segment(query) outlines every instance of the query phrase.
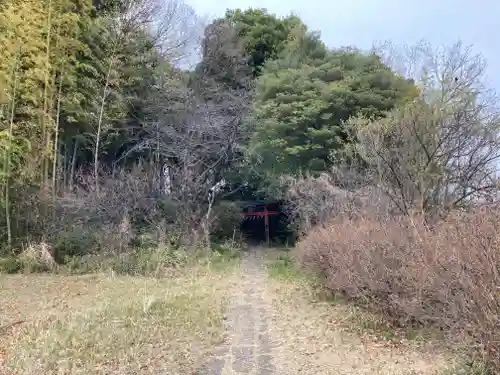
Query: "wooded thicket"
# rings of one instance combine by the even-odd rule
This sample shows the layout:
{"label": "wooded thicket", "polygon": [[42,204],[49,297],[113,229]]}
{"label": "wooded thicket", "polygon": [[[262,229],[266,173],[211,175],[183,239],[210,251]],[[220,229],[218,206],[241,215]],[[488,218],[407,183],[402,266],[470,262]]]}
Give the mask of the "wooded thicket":
{"label": "wooded thicket", "polygon": [[[386,198],[391,209],[407,214],[415,208],[425,212],[443,212],[481,198],[494,199],[497,188],[498,118],[493,98],[481,83],[484,62],[462,43],[440,50],[423,43],[406,49],[385,44],[364,52],[352,47],[330,48],[296,16],[278,17],[260,9],[228,10],[224,17],[206,22],[181,0],[116,0],[112,1],[64,0],[5,0],[0,11],[1,239],[3,253],[19,252],[30,243],[46,242],[64,257],[98,251],[121,251],[137,243],[142,234],[159,231],[184,242],[209,241],[211,235],[224,236],[234,228],[239,213],[234,201],[258,197],[290,198],[301,224],[317,222],[327,204],[318,187],[325,181],[343,194],[370,188]],[[189,68],[187,61],[197,61]]]}
{"label": "wooded thicket", "polygon": [[158,244],[188,249],[233,236],[241,213],[237,202],[261,197],[288,201],[296,230],[305,235],[297,247],[300,263],[323,276],[326,288],[355,301],[370,301],[370,306],[393,324],[406,326],[433,325],[466,343],[484,364],[498,371],[499,275],[498,222],[499,114],[497,97],[485,81],[485,61],[462,43],[436,48],[423,41],[413,46],[394,46],[390,42],[379,44],[369,51],[328,46],[296,16],[278,17],[262,9],[228,10],[224,17],[206,22],[180,0],[0,0],[0,267],[11,273],[25,267],[26,254],[45,259],[35,264],[71,263],[85,255],[118,255],[134,250],[137,258],[156,247],[159,262],[146,262],[138,272],[157,272],[159,267],[171,261]]}

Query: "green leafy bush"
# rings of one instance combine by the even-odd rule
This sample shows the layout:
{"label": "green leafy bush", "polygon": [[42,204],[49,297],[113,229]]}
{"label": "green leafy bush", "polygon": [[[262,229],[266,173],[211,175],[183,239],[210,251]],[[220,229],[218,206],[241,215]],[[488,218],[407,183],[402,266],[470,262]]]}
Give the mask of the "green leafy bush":
{"label": "green leafy bush", "polygon": [[57,238],[55,239],[53,247],[54,253],[54,257],[57,263],[64,263],[68,257],[82,256],[91,253],[98,245],[98,238],[92,231],[82,228],[76,227],[69,230],[59,233]]}
{"label": "green leafy bush", "polygon": [[0,258],[0,273],[5,273],[10,274],[19,272],[21,270],[22,266],[18,260],[14,257],[8,257],[4,258]]}

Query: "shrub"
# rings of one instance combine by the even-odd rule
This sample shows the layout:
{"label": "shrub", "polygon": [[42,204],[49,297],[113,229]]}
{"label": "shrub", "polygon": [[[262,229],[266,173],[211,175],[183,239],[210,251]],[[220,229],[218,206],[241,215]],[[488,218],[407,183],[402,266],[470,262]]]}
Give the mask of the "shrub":
{"label": "shrub", "polygon": [[431,228],[425,226],[419,217],[387,217],[383,218],[367,215],[348,218],[344,217],[335,218],[327,227],[314,229],[298,246],[298,256],[303,265],[321,273],[326,279],[327,286],[333,293],[340,293],[351,299],[369,301],[371,306],[397,325],[413,325],[432,324],[446,331],[454,339],[462,339],[486,362],[496,370],[500,370],[500,344],[497,335],[500,330],[500,234],[497,227],[500,220],[500,210],[496,207],[481,207],[470,212],[458,211],[453,213],[444,221]]}
{"label": "shrub", "polygon": [[175,269],[185,265],[188,261],[188,252],[182,249],[176,249],[169,246],[159,246],[156,248],[142,249],[138,249],[111,256],[99,254],[85,256],[68,258],[65,266],[63,269],[73,274],[83,274],[87,273],[112,271],[120,275],[145,276],[160,277],[165,275],[167,270]]}
{"label": "shrub", "polygon": [[9,274],[16,273],[20,271],[22,266],[18,260],[14,257],[8,257],[4,258],[0,258],[0,273],[5,273]]}
{"label": "shrub", "polygon": [[241,205],[237,203],[229,201],[223,201],[214,206],[212,214],[214,221],[211,225],[212,227],[211,233],[214,240],[232,239],[236,232],[239,236],[240,225],[242,220],[241,213]]}
{"label": "shrub", "polygon": [[233,242],[232,240],[225,240],[227,241],[212,244],[212,252],[210,255],[212,261],[216,259],[221,260],[231,260],[237,258],[241,252],[242,248],[241,249],[241,244],[237,242]]}
{"label": "shrub", "polygon": [[56,262],[54,258],[54,250],[46,243],[42,242],[37,244],[31,244],[24,249],[22,253],[18,256],[17,260],[20,265],[20,269],[26,272],[45,272],[54,270],[57,266]]}
{"label": "shrub", "polygon": [[309,176],[298,178],[288,176],[281,181],[286,187],[286,198],[289,203],[287,207],[288,213],[293,220],[293,229],[300,233],[306,233],[317,225],[323,225],[339,215],[354,215],[360,210],[378,215],[384,215],[392,211],[391,203],[379,188],[364,181],[365,177],[355,171],[341,171],[333,170],[329,173],[323,173],[317,177]]}
{"label": "shrub", "polygon": [[54,247],[54,254],[55,260],[59,263],[63,263],[67,257],[82,256],[91,252],[96,249],[98,242],[97,236],[90,230],[78,227],[75,227],[69,230],[60,232],[54,242],[53,249]]}

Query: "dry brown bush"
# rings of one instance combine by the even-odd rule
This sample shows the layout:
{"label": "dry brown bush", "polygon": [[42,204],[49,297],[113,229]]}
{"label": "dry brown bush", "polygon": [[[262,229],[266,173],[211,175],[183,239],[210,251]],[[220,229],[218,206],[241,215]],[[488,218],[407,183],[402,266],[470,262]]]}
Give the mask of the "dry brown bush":
{"label": "dry brown bush", "polygon": [[423,224],[424,220],[417,216],[403,217],[377,217],[369,214],[335,218],[328,226],[314,229],[298,246],[299,259],[303,265],[320,272],[326,279],[327,286],[333,293],[340,293],[355,300],[371,301],[369,305],[397,325],[433,325],[449,333],[450,338],[464,342],[496,371],[500,371],[500,341],[497,336],[500,329],[500,233],[496,228],[500,219],[500,206],[482,206],[469,211],[455,211],[445,220],[431,228]]}
{"label": "dry brown bush", "polygon": [[[281,182],[286,188],[286,200],[291,203],[286,207],[294,220],[295,229],[300,233],[306,233],[317,225],[323,225],[339,215],[352,215],[361,209],[379,215],[384,215],[391,211],[391,203],[389,198],[379,189],[366,183],[352,184],[352,180],[361,179],[355,172],[348,174],[333,170],[328,173],[323,173],[317,177],[309,176],[297,178],[292,176],[285,176]],[[350,181],[350,185],[344,183]]]}

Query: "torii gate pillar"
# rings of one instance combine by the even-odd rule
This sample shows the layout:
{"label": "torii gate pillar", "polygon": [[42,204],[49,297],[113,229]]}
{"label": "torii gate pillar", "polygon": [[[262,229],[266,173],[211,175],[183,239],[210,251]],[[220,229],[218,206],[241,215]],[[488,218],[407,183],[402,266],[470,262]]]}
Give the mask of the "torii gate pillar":
{"label": "torii gate pillar", "polygon": [[268,211],[266,206],[264,209],[264,217],[265,229],[266,241],[269,248],[270,242],[269,223],[269,216]]}

